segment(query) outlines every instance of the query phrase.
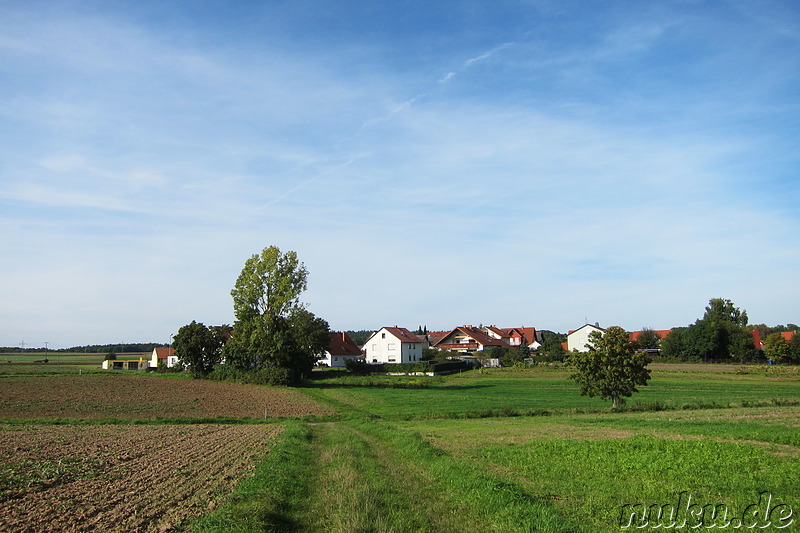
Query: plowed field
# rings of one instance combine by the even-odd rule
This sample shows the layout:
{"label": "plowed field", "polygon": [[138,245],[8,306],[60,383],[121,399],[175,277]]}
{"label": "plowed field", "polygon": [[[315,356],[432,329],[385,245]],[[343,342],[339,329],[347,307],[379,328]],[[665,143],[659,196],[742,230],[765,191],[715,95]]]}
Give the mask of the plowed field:
{"label": "plowed field", "polygon": [[31,532],[54,531],[166,531],[212,509],[254,466],[257,458],[268,451],[266,446],[282,428],[275,425],[109,426],[0,426],[0,531]]}
{"label": "plowed field", "polygon": [[192,418],[220,417],[259,418],[281,416],[323,415],[333,413],[332,409],[317,403],[294,389],[205,380],[176,379],[145,375],[76,375],[72,376],[25,376],[0,378],[0,419],[37,418],[74,418],[92,420],[113,418],[119,419]]}

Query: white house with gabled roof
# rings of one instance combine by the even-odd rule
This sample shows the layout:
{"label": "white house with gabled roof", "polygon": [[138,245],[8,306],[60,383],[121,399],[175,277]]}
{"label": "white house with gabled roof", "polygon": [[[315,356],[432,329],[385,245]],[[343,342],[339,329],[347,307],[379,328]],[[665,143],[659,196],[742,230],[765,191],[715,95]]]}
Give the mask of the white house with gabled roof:
{"label": "white house with gabled roof", "polygon": [[390,364],[413,363],[421,361],[424,344],[424,340],[407,329],[395,326],[396,327],[383,327],[370,336],[364,345],[365,358],[367,363],[374,364],[386,363]]}
{"label": "white house with gabled roof", "polygon": [[343,332],[329,332],[329,345],[323,356],[317,363],[321,365],[331,367],[346,367],[346,360],[356,360],[360,358],[362,354],[360,349],[347,333]]}
{"label": "white house with gabled roof", "polygon": [[173,348],[169,347],[155,347],[151,355],[150,366],[152,368],[157,368],[160,361],[163,362],[167,368],[171,368],[178,362],[178,358],[175,354]]}
{"label": "white house with gabled roof", "polygon": [[586,324],[580,328],[569,332],[567,336],[567,347],[568,351],[572,351],[585,352],[589,351],[590,342],[589,337],[593,332],[598,332],[602,335],[606,331],[597,325]]}

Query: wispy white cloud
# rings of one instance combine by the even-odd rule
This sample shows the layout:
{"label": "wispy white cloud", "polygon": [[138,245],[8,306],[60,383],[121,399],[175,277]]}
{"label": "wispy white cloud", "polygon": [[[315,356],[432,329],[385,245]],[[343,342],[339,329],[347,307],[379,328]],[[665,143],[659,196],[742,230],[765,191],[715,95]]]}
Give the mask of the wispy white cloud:
{"label": "wispy white cloud", "polygon": [[[790,60],[762,59],[783,73],[772,77],[737,76],[736,88],[726,88],[724,64],[707,76],[702,66],[743,52],[723,36],[712,56],[697,38],[698,22],[713,19],[667,6],[650,13],[635,9],[609,16],[604,9],[589,21],[562,9],[541,31],[492,46],[464,31],[458,47],[424,46],[425,55],[409,47],[364,42],[357,63],[334,44],[289,46],[267,31],[222,42],[202,24],[176,32],[119,13],[82,17],[68,11],[54,18],[26,11],[0,42],[0,66],[12,73],[0,107],[0,243],[21,258],[0,268],[0,297],[17,315],[0,315],[0,342],[15,342],[40,328],[73,342],[118,341],[123,329],[138,340],[162,338],[193,318],[209,323],[231,320],[229,291],[245,258],[270,244],[297,250],[312,272],[307,302],[337,328],[377,327],[386,323],[446,327],[461,322],[520,323],[564,331],[587,316],[608,325],[668,327],[688,323],[710,296],[731,297],[758,321],[787,321],[798,292],[778,287],[800,267],[798,252],[786,244],[800,228],[798,213],[775,195],[791,196],[797,159],[787,148],[797,135],[768,118],[780,115],[787,123],[797,114],[796,99],[785,90],[795,82]],[[122,311],[105,323],[102,301]],[[486,297],[476,298],[464,287],[486,286]],[[747,26],[773,45],[781,37]],[[111,339],[88,338],[100,323]],[[466,76],[497,65],[493,76]],[[496,35],[521,35],[503,26]],[[66,320],[71,300],[81,300]],[[36,302],[52,304],[40,314]],[[464,49],[482,50],[464,59]]]}

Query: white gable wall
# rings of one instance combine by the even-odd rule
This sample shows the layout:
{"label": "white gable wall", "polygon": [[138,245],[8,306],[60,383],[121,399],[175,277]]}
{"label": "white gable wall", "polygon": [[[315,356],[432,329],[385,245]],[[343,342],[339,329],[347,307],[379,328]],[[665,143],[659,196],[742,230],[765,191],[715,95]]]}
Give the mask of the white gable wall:
{"label": "white gable wall", "polygon": [[602,334],[605,332],[601,328],[588,324],[567,335],[568,350],[570,351],[574,350],[580,352],[585,352],[589,351],[588,345],[590,344],[589,337],[591,333],[596,331]]}

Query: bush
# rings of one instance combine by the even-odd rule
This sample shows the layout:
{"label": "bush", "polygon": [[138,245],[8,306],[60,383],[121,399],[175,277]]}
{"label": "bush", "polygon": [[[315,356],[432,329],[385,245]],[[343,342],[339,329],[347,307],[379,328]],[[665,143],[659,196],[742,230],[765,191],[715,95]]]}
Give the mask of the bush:
{"label": "bush", "polygon": [[366,361],[360,360],[347,359],[345,362],[345,366],[348,372],[357,375],[368,375],[373,372],[383,372],[383,365],[372,365],[367,363]]}
{"label": "bush", "polygon": [[290,369],[274,366],[270,366],[258,369],[242,370],[229,365],[217,365],[214,369],[208,376],[211,379],[219,381],[230,381],[262,385],[280,385],[287,386],[293,383],[292,371]]}
{"label": "bush", "polygon": [[473,368],[471,364],[470,364],[465,361],[447,361],[445,362],[437,363],[431,366],[430,371],[431,369],[434,373],[438,373],[448,371],[465,370],[469,370]]}

